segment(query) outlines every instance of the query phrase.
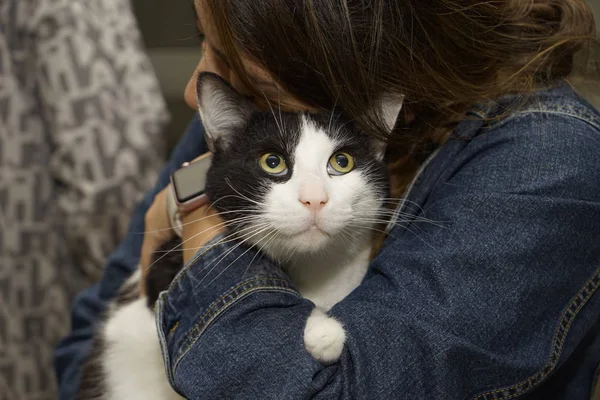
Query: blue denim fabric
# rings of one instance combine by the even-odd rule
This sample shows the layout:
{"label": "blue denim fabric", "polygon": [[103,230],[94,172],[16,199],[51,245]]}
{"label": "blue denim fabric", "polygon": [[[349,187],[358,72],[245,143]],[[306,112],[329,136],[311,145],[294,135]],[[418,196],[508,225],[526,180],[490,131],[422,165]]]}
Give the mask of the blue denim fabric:
{"label": "blue denim fabric", "polygon": [[117,249],[109,257],[104,275],[99,283],[83,291],[76,297],[72,309],[72,324],[70,334],[56,346],[54,363],[60,390],[60,399],[74,399],[79,386],[79,376],[82,363],[90,347],[96,324],[100,319],[107,303],[116,295],[119,288],[130,275],[136,270],[143,238],[145,213],[153,202],[154,196],[168,184],[172,172],[181,166],[182,162],[189,161],[207,151],[204,141],[204,129],[198,118],[194,118],[184,135],[174,150],[168,163],[160,174],[157,184],[143,199],[134,212],[126,236]]}
{"label": "blue denim fabric", "polygon": [[180,393],[189,399],[437,399],[497,399],[520,398],[588,400],[593,374],[600,361],[600,196],[600,116],[565,86],[536,95],[526,104],[497,122],[486,118],[502,114],[515,99],[506,98],[495,107],[475,109],[457,129],[454,137],[431,158],[409,192],[406,210],[437,223],[407,222],[397,224],[361,286],[331,310],[347,331],[347,342],[341,361],[327,367],[312,359],[303,346],[303,328],[314,304],[302,298],[276,266],[234,243],[218,244],[184,269],[167,292],[161,293],[157,315],[163,351],[171,382]]}
{"label": "blue denim fabric", "polygon": [[[565,85],[534,96],[529,102],[498,121],[487,117],[500,116],[515,99],[506,98],[493,108],[479,107],[458,127],[453,138],[432,155],[412,185],[403,211],[437,222],[398,221],[361,286],[331,310],[347,329],[346,346],[340,362],[327,367],[312,359],[303,346],[303,327],[313,305],[303,298],[275,265],[232,243],[219,244],[185,267],[168,290],[159,296],[157,320],[169,378],[179,392],[191,399],[295,399],[300,398],[429,399],[589,399],[595,367],[600,364],[600,188],[600,116]],[[98,311],[136,264],[141,240],[128,238],[119,250],[134,261],[110,264],[102,284],[83,295],[75,305],[76,329],[57,351],[63,398],[70,398],[75,388],[78,365],[85,352]]]}

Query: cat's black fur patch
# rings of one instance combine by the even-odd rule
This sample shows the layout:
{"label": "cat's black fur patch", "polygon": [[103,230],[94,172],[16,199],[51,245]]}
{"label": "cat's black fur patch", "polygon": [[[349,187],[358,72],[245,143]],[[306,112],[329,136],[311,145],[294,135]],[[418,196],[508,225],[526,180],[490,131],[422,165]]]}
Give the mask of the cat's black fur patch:
{"label": "cat's black fur patch", "polygon": [[315,115],[311,115],[311,121],[330,137],[339,141],[341,145],[336,151],[346,151],[352,155],[355,161],[356,170],[361,170],[370,178],[369,182],[387,191],[388,183],[388,172],[387,165],[382,161],[384,149],[380,142],[376,145],[376,141],[359,128],[357,124],[349,120],[341,113],[334,112],[334,115],[321,114]]}
{"label": "cat's black fur patch", "polygon": [[166,290],[183,266],[183,258],[180,238],[174,238],[162,246],[156,254],[154,258],[153,263],[146,277],[146,282],[147,304],[149,308],[153,308],[158,297],[161,292]]}
{"label": "cat's black fur patch", "polygon": [[82,370],[79,389],[76,399],[79,400],[101,400],[105,394],[107,390],[104,371],[101,363],[102,357],[105,347],[104,339],[103,335],[96,335],[93,340],[89,354],[82,366]]}
{"label": "cat's black fur patch", "polygon": [[132,302],[139,298],[140,290],[140,286],[138,281],[128,280],[121,288],[118,293],[114,301],[117,307],[123,306]]}
{"label": "cat's black fur patch", "polygon": [[[269,113],[256,113],[251,118],[243,131],[233,133],[233,138],[226,147],[217,142],[212,164],[207,174],[206,193],[213,202],[216,209],[223,214],[223,218],[230,223],[230,227],[235,231],[240,225],[232,223],[235,219],[250,215],[249,210],[256,209],[256,202],[264,198],[271,182],[284,182],[290,179],[294,164],[293,151],[300,139],[300,122],[297,115],[284,113],[277,115],[278,123],[274,124],[273,115]],[[269,175],[259,167],[259,157],[268,152],[274,152],[284,157],[289,171],[286,175],[280,176]],[[282,127],[283,133],[279,130],[278,126]]]}

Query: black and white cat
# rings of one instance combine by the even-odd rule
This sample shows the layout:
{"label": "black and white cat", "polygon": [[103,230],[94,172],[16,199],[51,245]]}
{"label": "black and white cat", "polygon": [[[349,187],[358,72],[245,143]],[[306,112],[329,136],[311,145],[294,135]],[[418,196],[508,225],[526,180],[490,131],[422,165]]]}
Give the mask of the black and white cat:
{"label": "black and white cat", "polygon": [[[316,305],[305,326],[304,343],[307,350],[314,358],[324,363],[336,362],[343,350],[346,334],[341,324],[326,314],[328,310],[358,286],[367,271],[372,247],[374,229],[384,214],[384,203],[387,196],[387,169],[383,161],[384,145],[370,138],[353,123],[336,114],[318,115],[305,113],[259,112],[217,75],[205,73],[198,77],[198,100],[200,112],[214,155],[207,179],[206,192],[227,223],[228,230],[247,246],[254,246],[281,266],[288,274],[301,294]],[[107,319],[100,329],[82,376],[80,399],[181,399],[169,385],[164,369],[152,308],[160,292],[165,290],[182,267],[181,254],[176,251],[154,264],[147,275],[147,298],[139,298],[139,272],[128,280],[107,313]],[[401,101],[382,103],[382,115],[391,132],[401,106]]]}

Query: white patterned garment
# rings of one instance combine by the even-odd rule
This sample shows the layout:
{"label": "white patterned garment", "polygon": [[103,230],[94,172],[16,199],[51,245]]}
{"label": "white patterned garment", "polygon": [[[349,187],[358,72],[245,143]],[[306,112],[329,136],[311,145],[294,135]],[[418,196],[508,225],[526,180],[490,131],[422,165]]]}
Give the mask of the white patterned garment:
{"label": "white patterned garment", "polygon": [[146,189],[150,188],[163,161],[164,144],[163,137],[167,114],[155,75],[143,50],[139,32],[128,0],[0,0],[0,400],[53,399],[57,397],[52,362],[53,346],[69,329],[69,307],[73,294],[97,279],[107,256],[124,232],[133,207]]}

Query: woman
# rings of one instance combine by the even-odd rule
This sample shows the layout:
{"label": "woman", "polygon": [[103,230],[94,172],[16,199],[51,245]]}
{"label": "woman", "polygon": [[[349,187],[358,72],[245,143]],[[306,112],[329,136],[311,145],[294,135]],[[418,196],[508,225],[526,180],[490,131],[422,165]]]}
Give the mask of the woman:
{"label": "woman", "polygon": [[[206,36],[199,71],[216,72],[263,107],[267,101],[288,110],[326,110],[336,105],[374,136],[384,131],[378,116],[365,113],[382,94],[405,95],[404,111],[387,145],[394,197],[406,194],[405,209],[445,223],[393,228],[360,287],[330,311],[345,326],[348,336],[341,360],[327,367],[313,360],[302,346],[302,331],[313,304],[293,293],[288,282],[255,285],[276,275],[277,267],[265,260],[252,263],[229,243],[219,245],[191,261],[196,249],[218,238],[220,217],[204,206],[183,216],[186,272],[159,302],[157,316],[167,371],[172,384],[185,398],[325,398],[426,399],[589,398],[600,357],[600,293],[600,168],[600,116],[563,82],[572,65],[572,54],[593,36],[593,17],[581,0],[427,1],[306,1],[202,0],[196,3],[200,28]],[[141,251],[142,265],[147,265],[151,252],[171,235],[166,218],[164,186],[171,171],[205,151],[198,129],[185,136],[154,192],[141,204],[130,231],[147,230],[143,240],[132,233],[110,260],[103,282],[81,295],[74,308],[76,329],[57,351],[64,399],[69,397],[77,378],[77,363],[84,355],[99,311],[134,268]],[[218,283],[201,292],[185,292],[190,280],[199,279],[208,264],[228,252],[233,263],[221,275]],[[194,107],[194,76],[186,90],[186,99]]]}

